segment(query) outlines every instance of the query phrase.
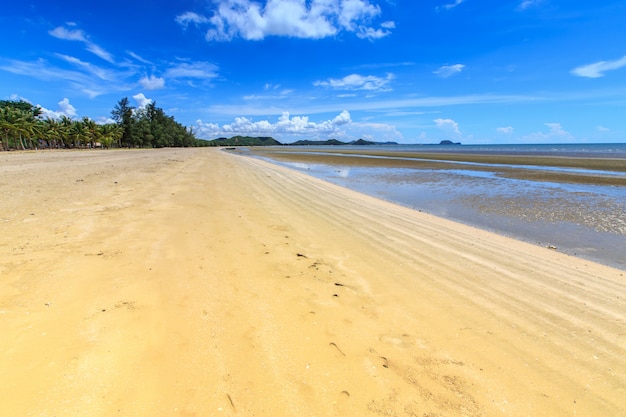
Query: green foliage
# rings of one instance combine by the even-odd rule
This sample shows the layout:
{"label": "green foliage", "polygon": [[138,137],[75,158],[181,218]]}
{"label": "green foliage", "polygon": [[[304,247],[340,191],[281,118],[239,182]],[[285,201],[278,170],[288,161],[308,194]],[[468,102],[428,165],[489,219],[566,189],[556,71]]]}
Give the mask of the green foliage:
{"label": "green foliage", "polygon": [[208,146],[278,146],[283,145],[272,137],[259,137],[239,136],[235,136],[230,138],[219,138],[214,140],[208,141]]}
{"label": "green foliage", "polygon": [[335,145],[339,146],[342,145],[346,145],[347,143],[342,142],[335,139],[329,139],[331,140],[320,141],[304,140],[300,140],[293,143],[290,145],[297,146],[322,146]]}
{"label": "green foliage", "polygon": [[65,115],[59,119],[41,118],[42,109],[23,101],[12,101],[0,100],[0,150],[52,148],[87,148],[136,147],[176,147],[209,146],[208,142],[196,138],[192,130],[181,125],[153,103],[140,110],[130,106],[128,98],[123,98],[116,104],[111,113],[114,123],[100,125],[86,116],[79,120],[73,120]]}

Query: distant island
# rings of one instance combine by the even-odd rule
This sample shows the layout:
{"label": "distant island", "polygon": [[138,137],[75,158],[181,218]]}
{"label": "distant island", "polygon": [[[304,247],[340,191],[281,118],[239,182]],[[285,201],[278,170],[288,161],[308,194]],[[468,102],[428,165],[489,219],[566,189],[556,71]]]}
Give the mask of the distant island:
{"label": "distant island", "polygon": [[[369,146],[392,145],[400,145],[396,142],[391,141],[385,142],[378,142],[361,139],[348,142],[343,142],[336,139],[320,140],[301,140],[291,143],[282,143],[271,137],[234,136],[229,138],[220,138],[207,141],[209,146],[235,147],[236,146]],[[438,145],[461,145],[461,142],[453,142],[449,140],[442,140]]]}

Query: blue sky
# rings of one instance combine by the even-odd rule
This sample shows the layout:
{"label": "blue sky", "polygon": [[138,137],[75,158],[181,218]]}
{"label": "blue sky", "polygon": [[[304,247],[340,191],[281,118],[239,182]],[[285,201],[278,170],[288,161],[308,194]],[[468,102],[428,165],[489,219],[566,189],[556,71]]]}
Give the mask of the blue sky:
{"label": "blue sky", "polygon": [[286,143],[300,139],[364,139],[405,143],[434,143],[447,138],[468,144],[500,143],[626,142],[626,2],[620,0],[581,1],[577,0],[220,0],[32,1],[26,0],[3,5],[0,15],[0,99],[24,99],[43,108],[48,116],[88,117],[104,123],[117,101],[127,96],[136,107],[152,101],[186,126],[193,126],[198,136],[207,139],[238,134],[272,136]]}

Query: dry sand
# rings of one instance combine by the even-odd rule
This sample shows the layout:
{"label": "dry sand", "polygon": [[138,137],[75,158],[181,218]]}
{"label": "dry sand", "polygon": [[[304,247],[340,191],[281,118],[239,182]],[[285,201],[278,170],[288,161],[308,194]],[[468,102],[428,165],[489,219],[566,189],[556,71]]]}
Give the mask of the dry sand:
{"label": "dry sand", "polygon": [[14,416],[626,416],[626,272],[506,238],[371,198],[271,164],[210,149],[0,153],[0,416]]}

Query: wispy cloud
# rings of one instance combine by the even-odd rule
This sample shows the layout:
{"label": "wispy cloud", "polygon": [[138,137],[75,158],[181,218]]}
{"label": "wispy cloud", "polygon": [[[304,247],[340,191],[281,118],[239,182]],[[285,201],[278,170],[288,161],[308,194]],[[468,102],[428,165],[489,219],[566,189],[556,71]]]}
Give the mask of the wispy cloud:
{"label": "wispy cloud", "polygon": [[452,3],[451,3],[440,6],[437,7],[437,10],[449,10],[454,8],[458,6],[464,2],[464,0],[456,0]]}
{"label": "wispy cloud", "polygon": [[626,67],[626,56],[619,59],[611,61],[601,61],[594,63],[586,65],[581,66],[576,68],[571,71],[572,74],[577,76],[591,78],[598,78],[603,77],[605,72],[615,70]]}
{"label": "wispy cloud", "polygon": [[327,87],[339,90],[355,90],[378,91],[390,91],[389,84],[395,77],[392,73],[387,73],[385,77],[379,77],[371,75],[367,76],[356,74],[351,74],[340,79],[331,79],[324,81],[319,81],[313,82],[315,86]]}
{"label": "wispy cloud", "polygon": [[186,12],[181,15],[177,16],[175,19],[176,22],[185,28],[187,28],[190,23],[197,25],[205,24],[210,22],[210,19],[204,16],[198,14],[194,12]]}
{"label": "wispy cloud", "polygon": [[176,63],[166,70],[165,76],[171,78],[184,78],[207,79],[212,79],[218,77],[218,66],[208,62],[199,61],[197,62],[186,62]]}
{"label": "wispy cloud", "polygon": [[[284,89],[273,94],[263,94],[259,95],[255,94],[246,95],[242,98],[247,101],[254,100],[282,100],[287,98],[295,91],[291,89]],[[266,85],[265,91],[274,91],[277,89],[270,89],[269,85]]]}
{"label": "wispy cloud", "polygon": [[405,61],[403,62],[384,62],[368,64],[361,64],[352,68],[357,69],[369,69],[369,70],[373,69],[390,68],[397,67],[414,66],[416,62]]}
{"label": "wispy cloud", "polygon": [[543,2],[543,0],[524,0],[518,5],[517,9],[521,11],[525,10],[532,7],[536,6]]}
{"label": "wispy cloud", "polygon": [[185,29],[190,24],[208,27],[205,38],[209,41],[229,41],[238,37],[248,40],[261,40],[270,36],[279,36],[312,39],[319,39],[335,35],[341,31],[352,32],[361,38],[373,40],[390,35],[395,23],[391,21],[384,21],[377,27],[371,26],[371,22],[381,14],[381,8],[367,0],[314,0],[310,2],[287,0],[268,0],[261,3],[249,0],[216,0],[210,18],[192,11],[186,12],[176,17],[175,21]]}
{"label": "wispy cloud", "polygon": [[443,66],[434,71],[433,72],[433,73],[442,78],[447,78],[457,74],[464,70],[465,66],[464,64],[455,64],[453,65],[449,65]]}
{"label": "wispy cloud", "polygon": [[88,42],[85,33],[81,30],[71,30],[61,26],[60,26],[48,32],[50,35],[59,39],[74,41]]}
{"label": "wispy cloud", "polygon": [[[412,111],[425,108],[453,106],[475,104],[506,104],[535,102],[544,100],[559,101],[560,97],[547,98],[540,95],[507,95],[477,94],[475,95],[445,96],[434,96],[413,98],[379,99],[363,100],[355,96],[353,100],[343,99],[335,105],[341,108],[346,108],[352,111],[375,111],[407,109]],[[282,114],[282,107],[241,105],[225,105],[221,104],[208,107],[207,111],[215,115],[232,116],[242,114],[263,116],[269,114]],[[321,114],[336,110],[330,102],[324,102],[323,104],[296,106],[291,111],[302,114]]]}
{"label": "wispy cloud", "polygon": [[87,50],[104,60],[114,64],[113,56],[101,47],[90,41],[84,31],[77,29],[68,29],[62,26],[60,26],[48,32],[52,36],[59,39],[73,41],[78,41],[84,43]]}
{"label": "wispy cloud", "polygon": [[118,75],[114,71],[102,68],[96,65],[86,62],[74,57],[62,54],[55,54],[56,56],[69,63],[79,68],[92,75],[94,75],[102,80],[111,81],[115,81],[118,79]]}
{"label": "wispy cloud", "polygon": [[145,59],[139,55],[131,51],[127,51],[128,55],[135,59],[136,60],[142,63],[150,65],[153,65],[153,63],[148,60]]}
{"label": "wispy cloud", "polygon": [[83,92],[92,98],[102,94],[106,89],[98,82],[94,80],[92,74],[86,74],[83,72],[59,68],[42,59],[34,61],[28,61],[12,60],[8,61],[8,65],[1,65],[0,69],[16,74],[27,76],[46,81],[57,80],[64,81],[77,90]]}
{"label": "wispy cloud", "polygon": [[513,133],[514,130],[513,127],[509,126],[505,127],[499,127],[495,130],[500,133],[509,134]]}
{"label": "wispy cloud", "polygon": [[88,42],[86,45],[86,49],[90,52],[94,54],[102,59],[111,63],[115,63],[112,55],[98,45]]}

